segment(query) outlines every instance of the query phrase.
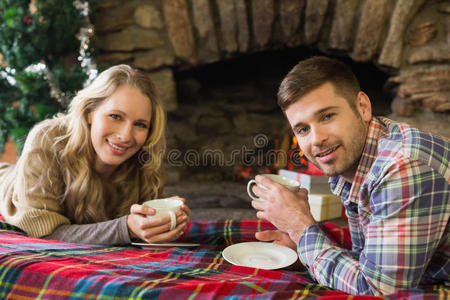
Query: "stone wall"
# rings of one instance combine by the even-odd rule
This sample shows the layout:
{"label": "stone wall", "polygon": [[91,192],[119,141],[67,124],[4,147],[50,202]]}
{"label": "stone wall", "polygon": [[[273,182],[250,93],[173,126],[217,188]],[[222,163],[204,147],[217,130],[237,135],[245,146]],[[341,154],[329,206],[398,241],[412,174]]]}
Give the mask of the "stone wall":
{"label": "stone wall", "polygon": [[400,115],[411,115],[417,108],[422,106],[432,111],[449,113],[450,109],[450,5],[449,1],[427,0],[351,0],[341,1],[319,0],[173,0],[131,1],[105,0],[99,3],[94,16],[100,50],[99,61],[113,64],[125,62],[151,72],[161,89],[169,111],[176,110],[177,102],[172,70],[191,68],[245,54],[289,47],[309,46],[331,55],[346,55],[358,62],[370,62],[391,73],[390,84],[399,86],[394,111]]}
{"label": "stone wall", "polygon": [[[153,78],[169,112],[168,134],[169,148],[181,151],[181,157],[191,150],[202,156],[207,151],[222,150],[226,161],[233,150],[254,146],[254,139],[257,134],[264,134],[271,138],[281,133],[285,125],[283,117],[274,104],[276,90],[260,90],[260,84],[234,87],[220,95],[211,90],[195,95],[195,100],[181,99],[180,89],[191,93],[202,88],[199,83],[189,79],[180,81],[175,78],[177,73],[253,54],[288,49],[312,49],[333,56],[371,64],[390,75],[385,85],[392,91],[392,118],[406,121],[421,128],[450,137],[450,14],[450,5],[449,1],[426,0],[182,0],[100,0],[94,13],[99,56],[97,62],[111,64],[126,63],[147,71]],[[199,179],[218,178],[218,173],[232,174],[230,167],[218,168],[208,165],[209,176],[199,169]],[[188,173],[174,172],[177,179]]]}

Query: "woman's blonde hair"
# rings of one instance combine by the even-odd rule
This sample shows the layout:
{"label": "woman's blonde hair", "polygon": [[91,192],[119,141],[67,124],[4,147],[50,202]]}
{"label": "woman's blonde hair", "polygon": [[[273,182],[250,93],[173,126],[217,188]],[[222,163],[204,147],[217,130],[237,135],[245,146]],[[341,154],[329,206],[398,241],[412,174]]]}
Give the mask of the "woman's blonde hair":
{"label": "woman's blonde hair", "polygon": [[[146,200],[158,197],[163,186],[163,173],[162,162],[165,151],[165,112],[158,97],[154,86],[148,75],[127,65],[118,65],[110,68],[101,73],[89,86],[79,91],[70,104],[68,114],[57,116],[61,119],[60,126],[65,126],[64,134],[55,139],[53,147],[59,152],[55,156],[61,169],[64,182],[66,186],[62,200],[69,218],[73,222],[80,224],[92,223],[127,214],[132,203],[141,203]],[[92,144],[87,116],[116,91],[122,84],[139,90],[150,99],[152,107],[149,131],[148,136],[141,150],[119,166],[108,183],[103,182],[93,168],[95,164],[96,153]],[[113,213],[111,209],[116,209],[115,216],[108,215]]]}

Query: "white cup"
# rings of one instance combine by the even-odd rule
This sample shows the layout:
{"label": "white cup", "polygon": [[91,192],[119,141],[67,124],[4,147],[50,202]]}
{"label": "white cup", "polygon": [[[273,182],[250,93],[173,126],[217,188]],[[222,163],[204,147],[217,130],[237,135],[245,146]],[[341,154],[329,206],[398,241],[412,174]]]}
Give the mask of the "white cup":
{"label": "white cup", "polygon": [[151,218],[160,217],[167,215],[169,215],[171,220],[171,224],[170,229],[171,230],[175,229],[176,225],[176,217],[175,213],[180,209],[183,203],[182,201],[176,198],[166,198],[162,199],[149,200],[142,204],[155,209],[156,213],[153,215],[147,215],[147,218]]}
{"label": "white cup", "polygon": [[[293,192],[294,192],[298,191],[300,187],[300,183],[295,180],[288,178],[287,177],[274,174],[262,174],[262,176],[264,176],[282,185],[287,188]],[[263,189],[267,189],[267,188],[259,184],[253,179],[248,182],[247,187],[247,192],[251,199],[256,200],[265,201],[264,199],[259,197],[254,194],[252,190],[252,186],[256,184]]]}

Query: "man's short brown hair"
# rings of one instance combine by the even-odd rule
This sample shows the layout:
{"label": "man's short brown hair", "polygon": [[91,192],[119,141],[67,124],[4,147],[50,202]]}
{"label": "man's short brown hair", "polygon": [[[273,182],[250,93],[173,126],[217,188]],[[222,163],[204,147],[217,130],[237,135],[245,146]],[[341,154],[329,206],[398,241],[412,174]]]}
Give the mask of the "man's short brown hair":
{"label": "man's short brown hair", "polygon": [[287,107],[295,102],[301,97],[313,90],[328,82],[332,84],[336,94],[347,100],[352,109],[356,109],[356,103],[355,101],[360,90],[360,85],[355,75],[347,65],[338,60],[322,56],[315,56],[299,62],[286,76],[283,80],[278,91],[278,104],[284,112]]}

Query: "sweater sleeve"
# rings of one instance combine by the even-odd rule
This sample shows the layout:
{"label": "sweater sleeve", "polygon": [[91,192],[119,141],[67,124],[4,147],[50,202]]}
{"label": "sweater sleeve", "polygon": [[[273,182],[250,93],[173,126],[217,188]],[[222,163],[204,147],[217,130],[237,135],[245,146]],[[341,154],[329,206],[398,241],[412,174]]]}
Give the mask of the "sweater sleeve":
{"label": "sweater sleeve", "polygon": [[87,244],[110,245],[122,245],[131,243],[131,242],[126,221],[128,216],[124,216],[119,218],[107,221],[92,224],[74,225],[60,225],[49,235],[45,236],[44,239],[51,240],[58,240],[67,242]]}
{"label": "sweater sleeve", "polygon": [[[1,207],[1,213],[5,218],[6,221],[20,228],[32,237],[40,237],[48,235],[54,231],[58,226],[70,224],[69,220],[64,214],[64,205],[62,202],[62,195],[65,189],[60,168],[58,168],[52,146],[52,137],[46,130],[46,123],[34,127],[29,134],[20,158],[16,165],[9,171],[0,186],[2,200]],[[38,141],[44,137],[46,141],[44,144],[49,146],[44,148],[40,147]]]}

